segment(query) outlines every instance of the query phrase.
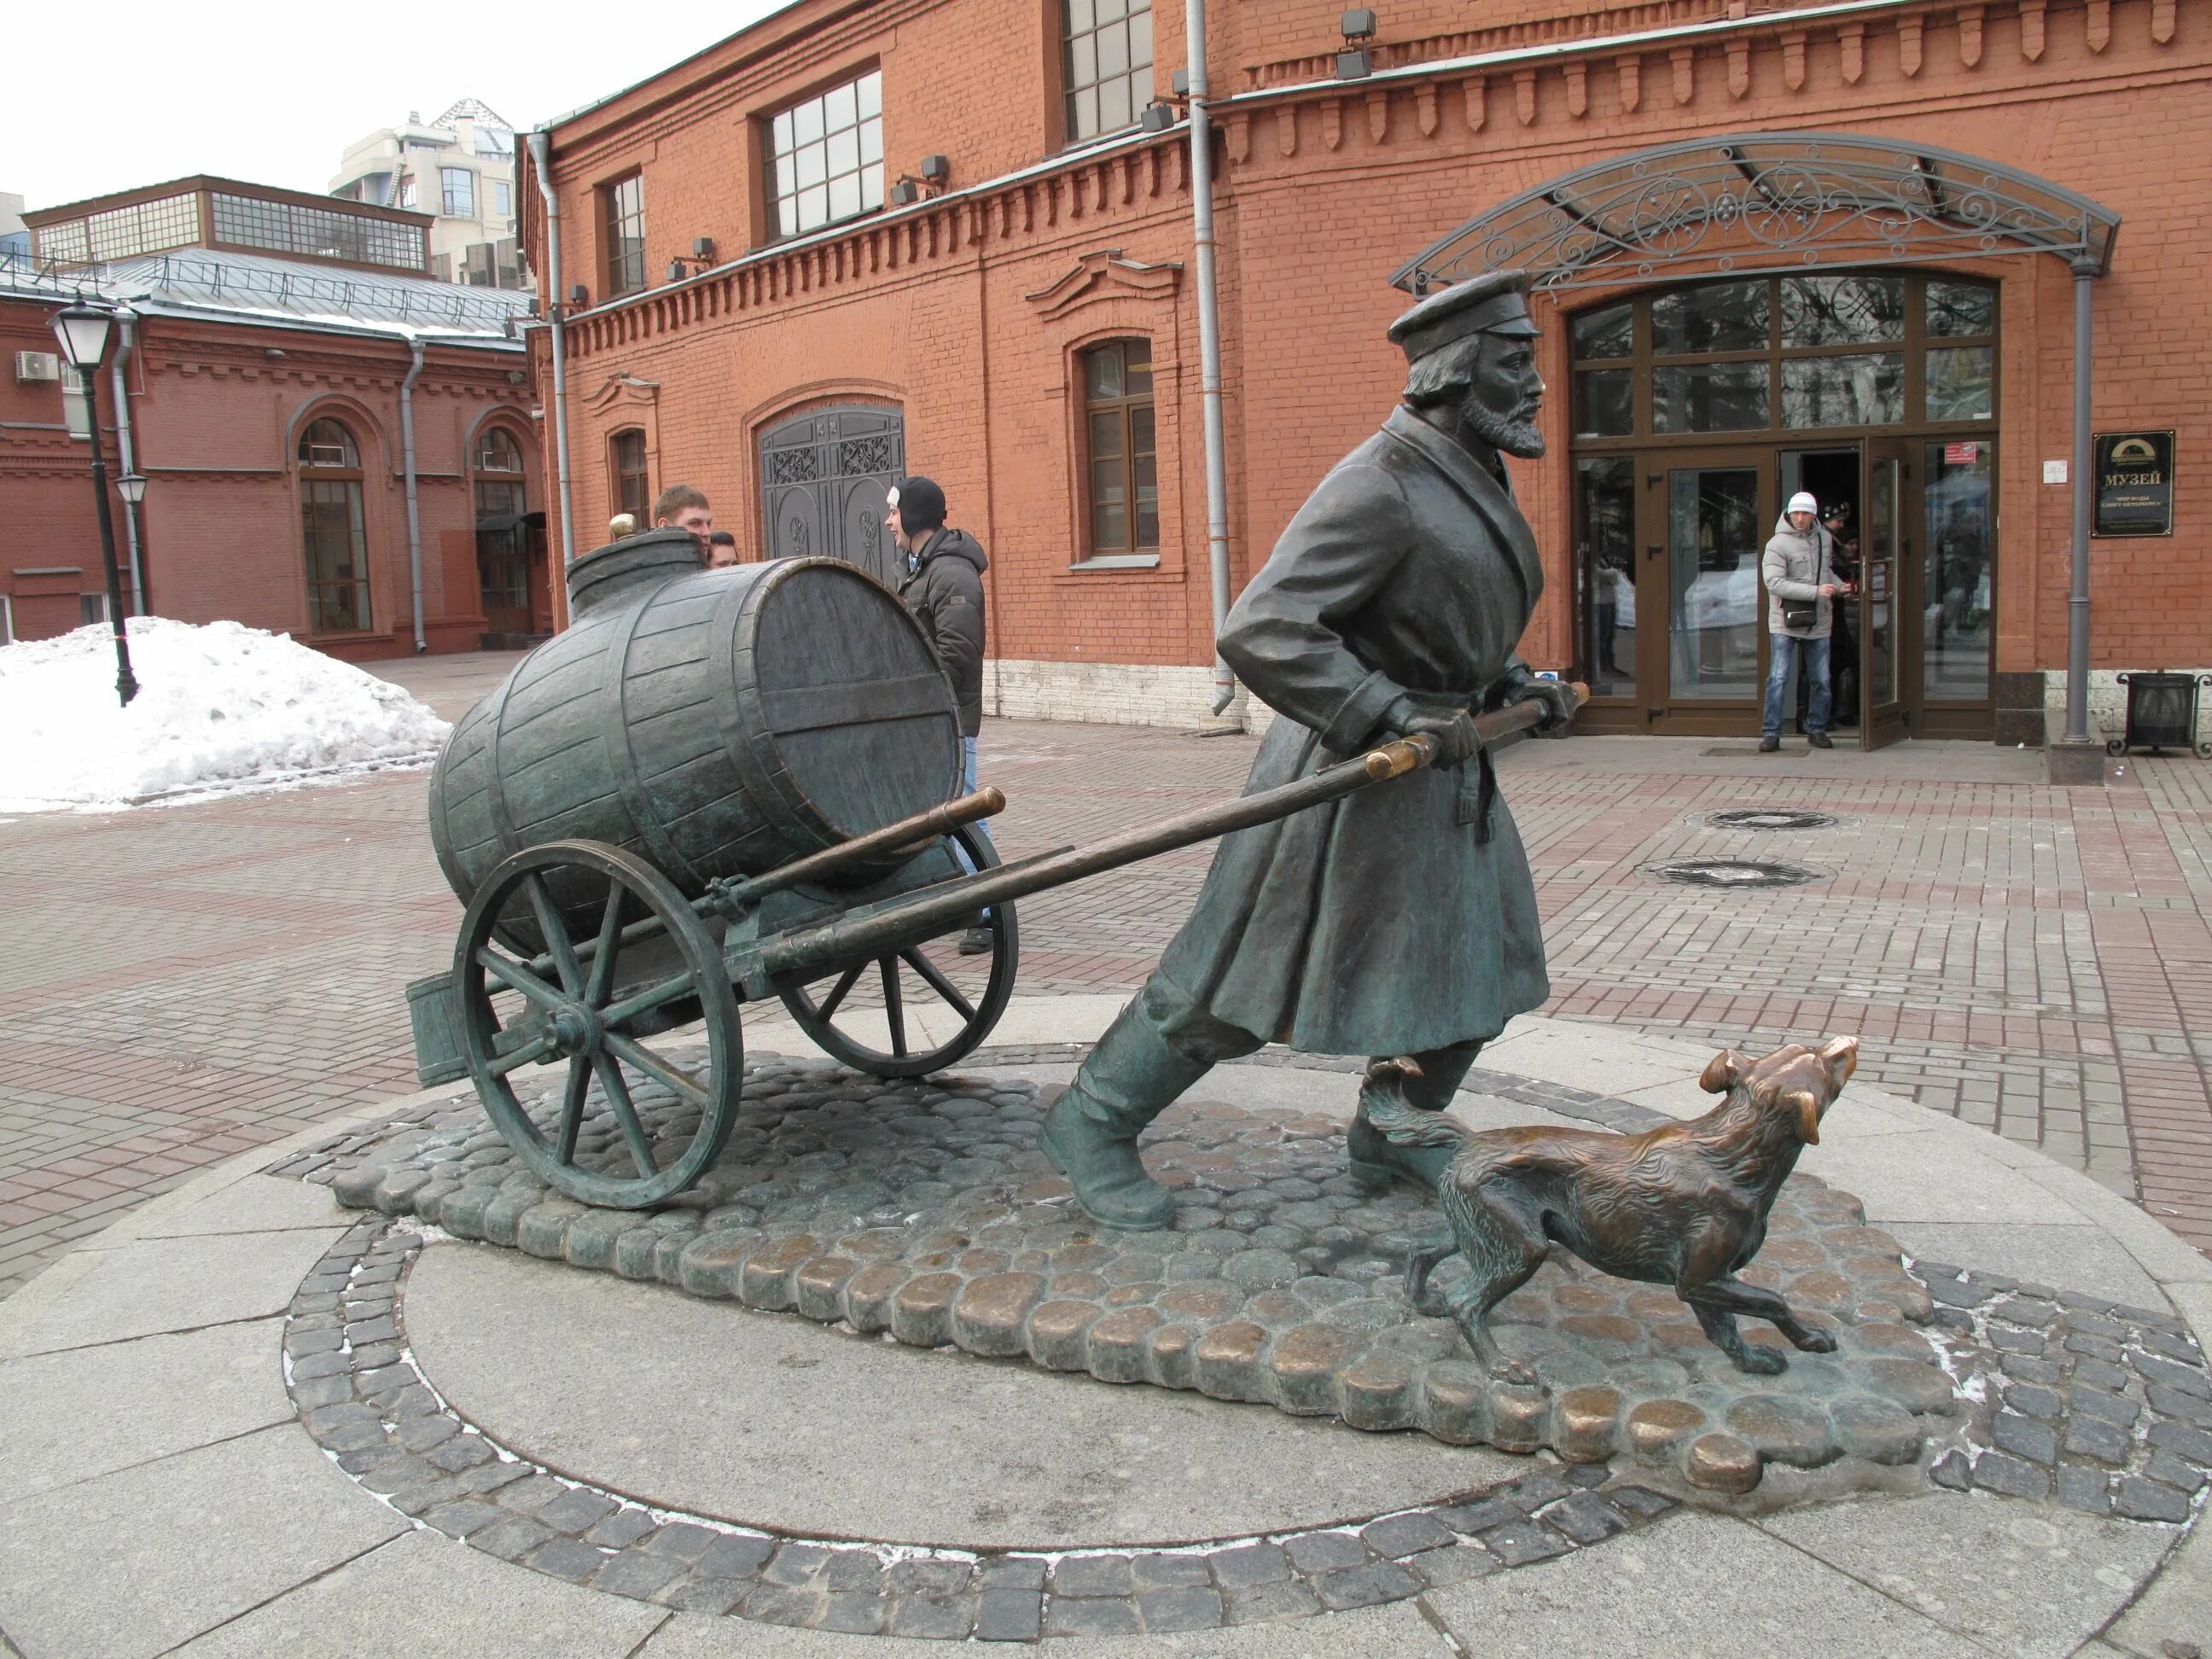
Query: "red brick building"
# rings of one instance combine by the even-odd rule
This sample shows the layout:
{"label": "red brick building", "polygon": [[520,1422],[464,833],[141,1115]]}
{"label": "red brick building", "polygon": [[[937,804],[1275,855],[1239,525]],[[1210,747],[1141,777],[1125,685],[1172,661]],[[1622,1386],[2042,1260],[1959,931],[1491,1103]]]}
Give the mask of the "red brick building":
{"label": "red brick building", "polygon": [[[228,619],[281,631],[349,659],[477,648],[485,635],[525,636],[550,629],[538,438],[524,351],[507,327],[527,297],[428,280],[422,216],[201,178],[26,216],[36,240],[33,255],[0,257],[0,638],[28,640],[67,630],[104,615],[104,581],[83,406],[51,331],[53,313],[78,293],[122,314],[97,389],[100,439],[112,480],[132,467],[149,482],[137,514],[112,500],[126,606],[192,622]],[[413,428],[411,528],[407,426]]]}
{"label": "red brick building", "polygon": [[[1850,504],[1869,580],[1854,641],[1880,731],[2036,741],[2065,665],[2074,482],[2074,286],[2087,282],[2095,333],[2093,411],[2112,532],[2092,541],[2092,657],[2104,706],[2112,670],[2212,664],[2212,495],[2198,449],[2212,379],[2212,7],[2204,0],[1857,0],[1780,7],[1685,0],[1571,10],[1532,0],[1481,9],[1400,0],[1350,52],[1336,5],[1260,0],[1209,11],[1233,580],[1247,577],[1317,478],[1388,412],[1405,368],[1382,332],[1416,289],[1510,263],[1537,271],[1550,454],[1516,472],[1549,575],[1525,654],[1593,680],[1599,730],[1748,732],[1766,652],[1757,554],[1791,490]],[[578,539],[672,481],[699,484],[751,552],[829,551],[881,565],[881,482],[903,467],[944,483],[957,522],[988,545],[995,702],[1002,713],[1188,723],[1205,711],[1211,639],[1187,132],[1169,111],[1139,122],[1183,60],[1183,10],[1129,0],[802,0],[771,19],[548,129],[558,206]],[[524,233],[533,269],[548,272],[546,216],[526,179]],[[543,387],[550,331],[531,331]]]}

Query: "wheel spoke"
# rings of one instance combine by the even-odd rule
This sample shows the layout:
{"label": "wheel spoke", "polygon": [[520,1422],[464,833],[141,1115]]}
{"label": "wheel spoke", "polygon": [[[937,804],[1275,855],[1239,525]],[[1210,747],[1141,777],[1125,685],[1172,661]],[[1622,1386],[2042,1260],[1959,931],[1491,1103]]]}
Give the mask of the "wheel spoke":
{"label": "wheel spoke", "polygon": [[817,1017],[824,1023],[830,1021],[847,994],[853,988],[866,966],[865,963],[855,965],[842,975],[817,1010]]}
{"label": "wheel spoke", "polygon": [[658,1173],[650,1145],[623,1078],[618,1062],[612,1055],[603,1052],[592,1058],[607,1102],[617,1121],[641,1176],[649,1178]]}
{"label": "wheel spoke", "polygon": [[526,1065],[535,1063],[555,1047],[555,1038],[549,1033],[538,1036],[520,1048],[490,1060],[487,1068],[490,1075],[496,1077],[503,1076]]}
{"label": "wheel spoke", "polygon": [[690,1074],[682,1071],[628,1036],[610,1030],[604,1038],[605,1048],[640,1071],[702,1108],[710,1104],[709,1091]]}
{"label": "wheel spoke", "polygon": [[974,1019],[975,1008],[932,963],[916,949],[901,951],[900,955],[942,999],[958,1012],[963,1019]]}
{"label": "wheel spoke", "polygon": [[583,985],[583,975],[563,919],[554,902],[542,875],[533,870],[526,878],[529,898],[562,985],[571,996],[577,994]]}
{"label": "wheel spoke", "polygon": [[478,963],[506,986],[550,1012],[557,1012],[570,1006],[571,1000],[526,968],[485,946],[478,949],[476,954]]}
{"label": "wheel spoke", "polygon": [[633,1018],[696,989],[689,972],[675,975],[635,994],[602,1011],[601,1017],[604,1024],[610,1029],[617,1028]]}
{"label": "wheel spoke", "polygon": [[894,1056],[903,1058],[908,1052],[902,995],[898,981],[898,957],[887,957],[880,959],[878,963],[884,996],[885,1010]]}
{"label": "wheel spoke", "polygon": [[619,880],[611,877],[609,895],[586,985],[585,1000],[588,1006],[601,1007],[612,988],[614,965],[617,958],[626,890]]}
{"label": "wheel spoke", "polygon": [[556,1152],[557,1161],[563,1165],[573,1165],[576,1142],[584,1115],[584,1108],[592,1070],[586,1057],[579,1054],[570,1058],[569,1072],[564,1092],[562,1115]]}

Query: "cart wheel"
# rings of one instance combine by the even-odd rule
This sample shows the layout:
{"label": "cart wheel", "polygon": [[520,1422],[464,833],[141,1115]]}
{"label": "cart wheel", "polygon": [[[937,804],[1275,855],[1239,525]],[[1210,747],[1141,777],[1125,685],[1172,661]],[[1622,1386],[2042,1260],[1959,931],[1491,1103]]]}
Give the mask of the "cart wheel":
{"label": "cart wheel", "polygon": [[[991,942],[988,952],[963,956],[957,950],[963,927],[803,983],[787,981],[778,989],[792,1016],[827,1054],[854,1069],[885,1079],[921,1077],[954,1064],[977,1047],[994,1028],[1011,995],[1018,962],[1018,922],[1012,904],[994,906],[981,924]],[[1000,862],[991,842],[970,826],[961,826],[952,836],[977,869],[993,867]]]}
{"label": "cart wheel", "polygon": [[[453,965],[470,1070],[489,1117],[529,1169],[563,1194],[586,1203],[623,1208],[647,1207],[687,1188],[722,1152],[734,1123],[741,1086],[742,1039],[737,1001],[715,944],[680,892],[649,863],[611,844],[573,840],[526,849],[496,866],[467,908]],[[696,1003],[708,1040],[704,1069],[689,1073],[639,1041]],[[519,1103],[508,1079],[520,1066],[567,1058],[567,1080],[557,1106],[534,1116]],[[493,931],[506,912],[532,915],[549,951],[532,961],[495,943]],[[678,1105],[657,1127],[647,1127],[633,1091],[647,1082],[676,1095]]]}

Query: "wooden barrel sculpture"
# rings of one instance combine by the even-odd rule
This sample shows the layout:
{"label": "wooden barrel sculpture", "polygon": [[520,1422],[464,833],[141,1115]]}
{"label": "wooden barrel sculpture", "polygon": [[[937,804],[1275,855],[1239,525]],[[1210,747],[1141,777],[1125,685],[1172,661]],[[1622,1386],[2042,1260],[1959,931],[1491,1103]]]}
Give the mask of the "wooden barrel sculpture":
{"label": "wooden barrel sculpture", "polygon": [[[503,857],[554,841],[596,840],[639,854],[693,898],[718,877],[752,874],[944,803],[959,788],[960,738],[954,693],[921,630],[895,594],[852,565],[820,557],[702,571],[689,533],[665,532],[630,538],[580,559],[571,573],[573,626],[530,653],[504,684],[457,724],[434,771],[429,790],[433,846],[447,881],[465,902]],[[881,878],[884,867],[847,872],[854,883]]]}

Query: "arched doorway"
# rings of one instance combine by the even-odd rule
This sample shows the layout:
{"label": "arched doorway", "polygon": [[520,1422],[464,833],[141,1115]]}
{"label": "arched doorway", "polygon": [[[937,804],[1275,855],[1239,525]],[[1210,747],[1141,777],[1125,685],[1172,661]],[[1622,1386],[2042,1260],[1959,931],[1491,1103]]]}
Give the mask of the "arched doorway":
{"label": "arched doorway", "polygon": [[550,606],[540,599],[546,584],[544,514],[528,509],[525,454],[515,435],[501,425],[487,425],[477,435],[474,455],[477,562],[486,647],[504,646],[538,636],[550,623]]}
{"label": "arched doorway", "polygon": [[[1734,733],[1753,730],[1769,647],[1758,557],[1787,498],[1800,489],[1849,508],[1861,556],[1858,592],[1837,638],[1838,684],[1869,745],[1901,735],[1988,738],[1993,730],[1994,619],[2002,606],[1996,545],[1999,289],[1981,276],[1992,256],[2048,254],[2067,260],[2085,319],[2088,283],[2108,267],[2118,216],[2032,173],[1931,146],[1850,134],[1770,133],[1690,140],[1621,156],[1547,181],[1474,218],[1406,263],[1393,281],[1416,295],[1491,270],[1526,269],[1565,315],[1568,349],[1577,670],[1592,679],[1591,730]],[[2086,575],[2075,623],[2086,630]]]}
{"label": "arched doorway", "polygon": [[821,555],[840,557],[896,586],[898,574],[890,535],[884,525],[886,491],[904,473],[903,416],[901,409],[881,405],[848,405],[809,410],[764,431],[759,442],[765,553],[769,558]]}

